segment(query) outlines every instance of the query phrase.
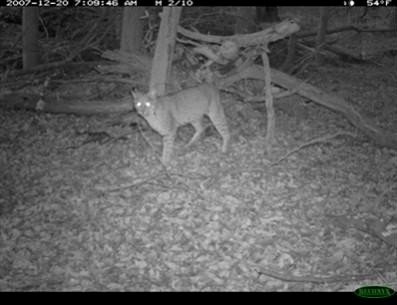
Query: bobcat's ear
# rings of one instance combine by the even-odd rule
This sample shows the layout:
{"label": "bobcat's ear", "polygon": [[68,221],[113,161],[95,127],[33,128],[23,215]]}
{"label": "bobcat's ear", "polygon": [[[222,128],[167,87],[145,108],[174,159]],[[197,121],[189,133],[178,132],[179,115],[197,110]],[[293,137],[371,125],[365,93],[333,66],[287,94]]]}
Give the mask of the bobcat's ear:
{"label": "bobcat's ear", "polygon": [[134,87],[130,92],[132,96],[134,99],[135,100],[139,99],[142,95],[140,92],[136,91],[136,90]]}

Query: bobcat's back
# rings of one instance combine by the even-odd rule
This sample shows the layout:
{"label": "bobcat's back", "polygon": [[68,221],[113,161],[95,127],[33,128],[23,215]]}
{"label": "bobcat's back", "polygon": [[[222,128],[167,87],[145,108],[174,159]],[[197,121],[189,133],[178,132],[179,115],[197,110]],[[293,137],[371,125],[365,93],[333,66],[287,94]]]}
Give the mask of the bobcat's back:
{"label": "bobcat's back", "polygon": [[173,117],[178,123],[178,125],[183,125],[191,122],[205,115],[208,115],[212,108],[219,108],[220,102],[219,90],[208,84],[204,84],[197,87],[189,88],[168,96],[160,97],[159,100],[159,108],[164,108],[164,111],[170,111]]}

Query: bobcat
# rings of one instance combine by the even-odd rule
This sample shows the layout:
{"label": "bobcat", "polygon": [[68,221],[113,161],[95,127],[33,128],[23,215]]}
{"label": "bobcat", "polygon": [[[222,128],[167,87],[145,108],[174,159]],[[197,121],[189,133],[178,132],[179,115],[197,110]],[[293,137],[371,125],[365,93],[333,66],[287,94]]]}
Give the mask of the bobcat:
{"label": "bobcat", "polygon": [[172,155],[173,147],[178,127],[189,123],[193,125],[195,132],[193,136],[186,146],[188,147],[196,141],[204,130],[202,120],[204,115],[208,116],[222,137],[223,141],[222,152],[227,153],[230,136],[229,130],[223,108],[220,102],[220,94],[218,89],[212,85],[208,84],[201,84],[201,85],[183,90],[166,96],[158,97],[155,90],[152,89],[149,93],[145,94],[132,91],[135,107],[137,111],[149,124],[153,129],[163,136],[163,141],[162,162],[165,164],[169,163]]}

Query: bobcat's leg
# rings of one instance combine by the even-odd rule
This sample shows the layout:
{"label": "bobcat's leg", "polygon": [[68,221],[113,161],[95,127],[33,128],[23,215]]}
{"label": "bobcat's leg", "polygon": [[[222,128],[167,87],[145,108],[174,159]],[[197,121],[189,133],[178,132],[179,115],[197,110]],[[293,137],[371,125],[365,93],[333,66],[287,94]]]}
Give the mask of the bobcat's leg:
{"label": "bobcat's leg", "polygon": [[195,133],[191,139],[185,147],[186,148],[190,147],[194,142],[196,142],[205,129],[203,126],[202,122],[202,118],[199,119],[191,122],[195,130]]}
{"label": "bobcat's leg", "polygon": [[229,145],[230,138],[230,134],[228,126],[225,115],[222,108],[216,110],[216,112],[209,115],[212,122],[215,127],[222,137],[223,141],[222,150],[223,153],[226,153],[228,149]]}
{"label": "bobcat's leg", "polygon": [[163,145],[162,158],[162,162],[163,164],[167,164],[170,162],[172,155],[173,151],[173,147],[176,134],[176,132],[175,131],[171,133],[163,136]]}

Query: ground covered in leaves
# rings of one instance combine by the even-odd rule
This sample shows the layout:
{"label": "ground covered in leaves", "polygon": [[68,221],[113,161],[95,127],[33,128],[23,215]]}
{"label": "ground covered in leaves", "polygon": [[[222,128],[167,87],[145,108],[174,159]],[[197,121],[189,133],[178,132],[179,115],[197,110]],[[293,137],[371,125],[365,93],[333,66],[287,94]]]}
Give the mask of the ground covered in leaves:
{"label": "ground covered in leaves", "polygon": [[[224,290],[231,291],[328,291],[353,290],[366,283],[381,283],[396,288],[397,152],[376,147],[362,137],[339,137],[302,148],[274,165],[270,163],[300,144],[317,137],[352,128],[343,117],[295,96],[277,102],[277,142],[270,157],[264,153],[265,114],[255,111],[264,108],[259,105],[245,105],[224,93],[226,111],[233,131],[231,150],[227,156],[219,153],[220,137],[211,129],[195,146],[184,152],[181,148],[193,131],[187,127],[182,129],[176,146],[177,153],[168,172],[158,162],[161,139],[149,130],[139,131],[136,127],[108,126],[108,118],[0,111],[0,290],[73,290],[190,291]],[[331,67],[325,66],[309,72],[315,75],[320,87],[356,101],[356,105],[377,119],[380,125],[390,130],[396,130],[396,122],[390,119],[397,114],[396,88],[386,83],[382,95],[368,73],[377,73],[372,66]],[[96,141],[94,135],[110,135],[110,141]],[[367,68],[368,79],[363,79],[360,72]],[[247,108],[251,111],[249,120],[245,117]],[[374,108],[378,102],[388,107]]]}

